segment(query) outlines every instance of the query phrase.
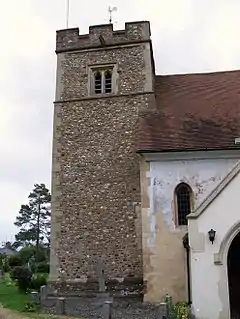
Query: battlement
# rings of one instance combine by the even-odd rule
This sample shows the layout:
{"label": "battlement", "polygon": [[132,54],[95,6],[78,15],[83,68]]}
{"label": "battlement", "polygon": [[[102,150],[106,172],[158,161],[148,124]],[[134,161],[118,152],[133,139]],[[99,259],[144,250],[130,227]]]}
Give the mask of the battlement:
{"label": "battlement", "polygon": [[141,21],[137,22],[131,22],[125,23],[125,30],[118,30],[114,31],[112,24],[89,26],[89,34],[79,35],[79,28],[74,28],[61,30],[57,31],[56,42],[56,53],[67,51],[79,50],[83,49],[117,45],[129,44],[134,43],[145,41],[150,41],[151,32],[150,29],[150,23],[147,21]]}

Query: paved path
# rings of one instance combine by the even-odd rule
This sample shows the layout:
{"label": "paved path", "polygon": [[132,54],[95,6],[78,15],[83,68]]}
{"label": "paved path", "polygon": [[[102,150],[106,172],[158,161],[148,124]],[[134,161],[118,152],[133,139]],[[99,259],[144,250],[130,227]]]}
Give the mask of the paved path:
{"label": "paved path", "polygon": [[20,315],[7,309],[1,308],[0,309],[0,319],[23,319],[25,318]]}
{"label": "paved path", "polygon": [[2,308],[0,304],[0,319],[77,319],[75,318],[63,316],[58,316],[38,314],[33,313],[32,315],[30,314],[19,313],[12,311],[8,309]]}

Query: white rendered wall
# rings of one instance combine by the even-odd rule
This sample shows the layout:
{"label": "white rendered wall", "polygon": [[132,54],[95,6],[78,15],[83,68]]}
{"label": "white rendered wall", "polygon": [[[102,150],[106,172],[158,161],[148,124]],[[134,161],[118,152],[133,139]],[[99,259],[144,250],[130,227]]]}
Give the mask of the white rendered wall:
{"label": "white rendered wall", "polygon": [[174,205],[173,201],[174,197],[174,191],[177,185],[182,182],[188,183],[194,193],[195,210],[199,205],[225,176],[229,172],[236,162],[236,159],[206,159],[204,160],[193,160],[161,161],[150,162],[150,171],[149,176],[151,179],[151,184],[149,188],[150,207],[149,211],[150,215],[157,214],[161,212],[165,221],[171,230],[175,228],[173,221]]}
{"label": "white rendered wall", "polygon": [[[227,271],[227,254],[229,246],[232,242],[228,241],[230,230],[235,228],[235,233],[240,230],[240,208],[239,204],[240,192],[240,174],[238,174],[227,186],[220,194],[206,209],[197,219],[189,219],[189,238],[191,249],[191,265],[192,287],[192,294],[193,308],[198,318],[211,319],[229,319],[229,314],[228,288]],[[223,257],[223,264],[219,265],[213,262],[219,252],[221,243],[227,242]],[[208,238],[208,232],[212,227],[216,232],[216,238],[212,245]]]}

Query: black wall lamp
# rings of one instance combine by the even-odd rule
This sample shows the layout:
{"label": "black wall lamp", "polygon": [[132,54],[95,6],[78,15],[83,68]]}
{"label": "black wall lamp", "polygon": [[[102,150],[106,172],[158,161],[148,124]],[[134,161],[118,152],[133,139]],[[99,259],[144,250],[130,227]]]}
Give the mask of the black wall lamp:
{"label": "black wall lamp", "polygon": [[215,239],[216,231],[212,229],[208,231],[209,239],[211,241],[212,245]]}

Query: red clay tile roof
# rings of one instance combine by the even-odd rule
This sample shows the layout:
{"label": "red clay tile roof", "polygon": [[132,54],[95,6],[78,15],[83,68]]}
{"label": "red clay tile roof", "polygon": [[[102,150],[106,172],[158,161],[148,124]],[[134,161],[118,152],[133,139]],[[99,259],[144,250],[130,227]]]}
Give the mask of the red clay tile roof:
{"label": "red clay tile roof", "polygon": [[240,146],[234,143],[235,138],[240,137],[240,71],[231,71],[227,72],[222,72],[199,74],[156,76],[156,92],[157,110],[141,113],[139,118],[138,151],[171,151],[190,150],[219,149],[240,148]]}

